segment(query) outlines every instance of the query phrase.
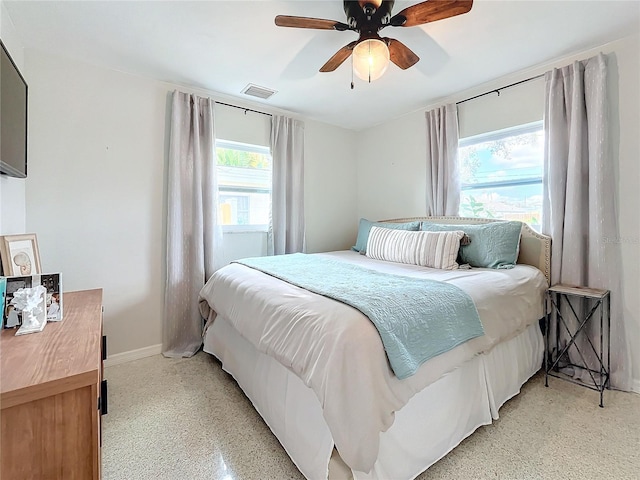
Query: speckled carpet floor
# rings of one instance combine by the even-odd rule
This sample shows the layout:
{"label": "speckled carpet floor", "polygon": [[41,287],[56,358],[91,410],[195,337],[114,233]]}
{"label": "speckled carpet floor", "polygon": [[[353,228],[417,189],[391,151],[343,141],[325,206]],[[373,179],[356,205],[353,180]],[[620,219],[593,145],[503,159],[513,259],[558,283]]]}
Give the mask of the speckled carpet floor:
{"label": "speckled carpet floor", "polygon": [[[168,359],[156,356],[108,368],[104,371],[109,385],[109,414],[103,417],[103,480],[230,480],[303,479],[301,475],[234,381],[211,356],[201,352],[191,359]],[[640,479],[640,395],[611,391],[605,392],[605,408],[599,408],[597,392],[554,378],[550,379],[550,388],[544,388],[543,374],[538,373],[523,387],[522,392],[500,409],[500,418],[491,425],[480,428],[444,458],[418,477],[419,480],[450,479]]]}

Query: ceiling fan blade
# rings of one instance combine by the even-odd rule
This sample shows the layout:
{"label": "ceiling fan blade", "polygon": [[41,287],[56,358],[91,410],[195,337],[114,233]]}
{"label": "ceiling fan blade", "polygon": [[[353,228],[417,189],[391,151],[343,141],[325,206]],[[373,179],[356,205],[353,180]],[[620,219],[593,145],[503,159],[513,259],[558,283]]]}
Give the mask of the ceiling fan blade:
{"label": "ceiling fan blade", "polygon": [[406,8],[391,18],[390,25],[397,26],[410,27],[448,18],[469,12],[473,4],[473,0],[428,0]]}
{"label": "ceiling fan blade", "polygon": [[354,41],[338,50],[320,69],[320,72],[331,72],[335,70],[352,54],[354,46],[358,43]]}
{"label": "ceiling fan blade", "polygon": [[404,70],[416,64],[419,60],[418,56],[401,42],[394,39],[384,38],[388,45],[390,56],[390,60],[400,68]]}
{"label": "ceiling fan blade", "polygon": [[347,30],[350,28],[347,24],[331,20],[305,17],[279,15],[275,17],[275,25],[283,27],[306,28],[313,29],[336,30],[342,31]]}

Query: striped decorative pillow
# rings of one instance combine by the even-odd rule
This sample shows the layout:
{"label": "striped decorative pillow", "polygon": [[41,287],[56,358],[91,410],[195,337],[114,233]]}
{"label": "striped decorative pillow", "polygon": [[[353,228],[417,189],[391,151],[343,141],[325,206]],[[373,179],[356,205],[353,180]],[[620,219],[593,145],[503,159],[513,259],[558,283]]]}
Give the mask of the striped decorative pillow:
{"label": "striped decorative pillow", "polygon": [[393,262],[411,264],[434,268],[450,270],[458,268],[457,258],[461,240],[464,235],[463,231],[430,232],[424,231],[414,231],[394,230],[372,226],[366,248],[366,255],[371,258]]}

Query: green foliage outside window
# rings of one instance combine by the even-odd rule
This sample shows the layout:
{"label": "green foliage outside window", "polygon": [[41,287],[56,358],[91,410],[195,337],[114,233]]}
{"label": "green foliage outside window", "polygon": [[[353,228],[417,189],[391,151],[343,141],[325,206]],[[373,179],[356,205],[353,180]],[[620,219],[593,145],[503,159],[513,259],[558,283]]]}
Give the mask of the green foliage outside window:
{"label": "green foliage outside window", "polygon": [[216,150],[218,166],[224,166],[259,169],[270,169],[271,167],[269,158],[264,154],[231,149],[217,148]]}
{"label": "green foliage outside window", "polygon": [[463,198],[460,207],[463,216],[487,218],[495,218],[491,211],[486,208],[483,202],[478,201],[471,195],[461,197]]}

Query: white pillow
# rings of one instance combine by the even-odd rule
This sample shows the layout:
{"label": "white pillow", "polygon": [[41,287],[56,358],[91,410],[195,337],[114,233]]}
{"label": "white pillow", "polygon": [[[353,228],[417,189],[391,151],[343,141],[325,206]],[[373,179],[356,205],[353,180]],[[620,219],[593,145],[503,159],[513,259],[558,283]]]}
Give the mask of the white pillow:
{"label": "white pillow", "polygon": [[439,232],[395,230],[373,226],[370,232],[366,249],[366,255],[375,259],[399,263],[412,264],[427,267],[450,270],[458,268],[457,258],[461,239],[464,235],[464,231],[447,231]]}

